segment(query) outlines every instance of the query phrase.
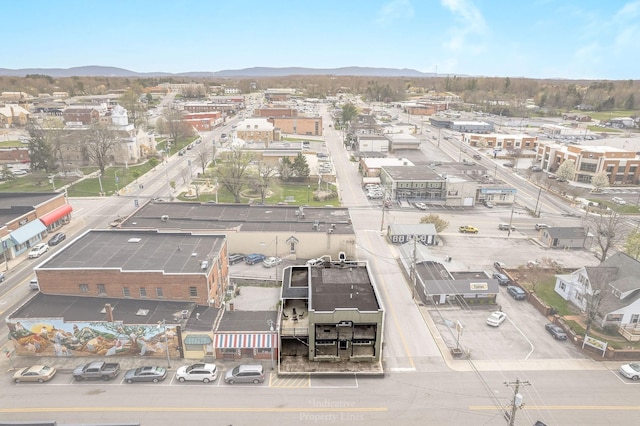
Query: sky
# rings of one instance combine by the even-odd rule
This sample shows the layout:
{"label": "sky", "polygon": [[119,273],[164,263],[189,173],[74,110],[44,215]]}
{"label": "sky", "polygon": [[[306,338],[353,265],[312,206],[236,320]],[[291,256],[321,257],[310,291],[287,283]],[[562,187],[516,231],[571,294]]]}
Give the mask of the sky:
{"label": "sky", "polygon": [[288,67],[333,68],[354,66],[369,67],[406,68],[441,75],[462,75],[508,77],[626,80],[640,78],[640,0],[262,0],[113,0],[107,1],[75,0],[3,1],[0,31],[0,68],[66,68],[91,65],[112,66],[139,72],[171,72],[215,71],[256,67]]}

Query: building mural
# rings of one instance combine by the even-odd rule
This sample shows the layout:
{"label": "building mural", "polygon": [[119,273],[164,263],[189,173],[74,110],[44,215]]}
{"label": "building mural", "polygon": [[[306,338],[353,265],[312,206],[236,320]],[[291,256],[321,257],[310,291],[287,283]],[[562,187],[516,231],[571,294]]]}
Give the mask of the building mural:
{"label": "building mural", "polygon": [[66,322],[60,319],[47,319],[27,320],[23,319],[19,321],[8,322],[11,339],[14,343],[16,355],[41,356],[129,356],[166,357],[168,345],[170,358],[180,358],[178,330],[177,326],[169,324],[165,326],[147,325],[127,325],[117,322]]}

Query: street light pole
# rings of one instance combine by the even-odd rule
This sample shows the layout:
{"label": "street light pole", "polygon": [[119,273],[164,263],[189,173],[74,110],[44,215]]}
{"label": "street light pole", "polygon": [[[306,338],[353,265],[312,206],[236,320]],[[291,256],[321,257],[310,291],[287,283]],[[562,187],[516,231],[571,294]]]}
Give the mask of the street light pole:
{"label": "street light pole", "polygon": [[309,196],[310,188],[310,183],[307,187],[307,200],[308,204],[310,200],[310,194]]}
{"label": "street light pole", "polygon": [[268,320],[268,324],[270,329],[270,347],[271,365],[271,369],[274,370],[274,330],[274,325],[272,320]]}
{"label": "street light pole", "polygon": [[168,368],[171,368],[170,355],[169,350],[169,346],[167,330],[166,321],[165,319],[158,323],[163,326],[165,341],[166,354],[167,358],[167,364]]}

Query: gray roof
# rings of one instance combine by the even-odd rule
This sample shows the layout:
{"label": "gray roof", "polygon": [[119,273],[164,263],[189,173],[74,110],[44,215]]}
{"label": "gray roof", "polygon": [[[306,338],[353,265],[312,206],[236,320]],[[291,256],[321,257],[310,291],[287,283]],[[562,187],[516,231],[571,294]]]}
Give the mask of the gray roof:
{"label": "gray roof", "polygon": [[439,181],[446,181],[441,175],[430,169],[425,167],[407,166],[382,166],[381,168],[395,181],[416,181],[420,180]]}
{"label": "gray roof", "polygon": [[389,225],[389,229],[391,234],[396,235],[438,235],[434,224],[430,223],[424,224],[393,224]]}
{"label": "gray roof", "polygon": [[245,332],[270,331],[270,321],[275,327],[278,311],[231,311],[227,310],[222,314],[222,318],[217,328],[216,332]]}
{"label": "gray roof", "polygon": [[581,227],[553,227],[545,230],[552,238],[563,239],[585,239],[587,235],[585,228]]}
{"label": "gray roof", "polygon": [[424,261],[416,265],[416,273],[420,278],[425,288],[426,294],[447,294],[451,295],[468,294],[497,294],[499,287],[497,280],[491,278],[484,272],[465,272],[450,273],[442,263],[435,261]]}
{"label": "gray roof", "polygon": [[45,192],[43,193],[0,193],[0,226],[3,226],[21,216],[34,210],[35,208],[52,199],[63,196],[64,195],[56,192]]}
{"label": "gray roof", "polygon": [[[114,321],[121,321],[127,324],[156,324],[160,321],[165,320],[169,323],[177,323],[182,321],[181,315],[182,311],[193,312],[197,305],[191,302],[163,301],[93,297],[49,295],[40,292],[10,315],[10,319],[39,318],[63,318],[66,322],[81,321],[108,321],[107,314],[102,312],[106,303],[112,305]],[[148,311],[147,315],[139,315],[140,310]],[[209,322],[209,330],[213,323]]]}
{"label": "gray roof", "polygon": [[195,274],[203,274],[200,261],[211,260],[218,255],[225,243],[226,237],[218,235],[198,235],[187,232],[169,232],[163,233],[153,230],[90,230],[76,239],[38,267],[38,269],[114,269],[124,271],[160,271],[164,273]]}
{"label": "gray roof", "polygon": [[325,267],[317,268],[310,268],[311,274],[311,296],[309,300],[309,310],[320,311],[332,311],[336,309],[355,309],[369,312],[381,310],[381,306],[371,281],[366,263],[348,262],[343,266],[335,262],[330,264],[325,262]]}
{"label": "gray roof", "polygon": [[282,297],[283,300],[294,299],[308,299],[309,295],[309,284],[310,280],[309,273],[310,268],[307,266],[293,266],[284,268],[283,274]]}
{"label": "gray roof", "polygon": [[[134,229],[157,229],[217,231],[222,233],[226,231],[259,232],[273,232],[277,231],[298,232],[325,232],[332,224],[336,224],[333,234],[354,234],[348,209],[328,207],[272,206],[264,206],[240,204],[222,204],[179,202],[148,202],[121,224],[121,228]],[[319,222],[319,231],[314,231],[313,225],[315,221]]]}
{"label": "gray roof", "polygon": [[640,289],[640,262],[624,253],[618,252],[607,259],[599,266],[606,267],[616,268],[616,277],[609,282],[611,286],[622,292],[626,292],[637,289]]}

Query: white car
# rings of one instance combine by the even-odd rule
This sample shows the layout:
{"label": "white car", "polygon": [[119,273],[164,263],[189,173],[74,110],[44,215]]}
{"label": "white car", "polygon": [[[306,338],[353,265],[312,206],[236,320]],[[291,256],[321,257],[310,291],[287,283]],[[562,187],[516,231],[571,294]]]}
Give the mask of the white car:
{"label": "white car", "polygon": [[274,267],[282,263],[282,259],[278,257],[272,257],[274,256],[270,257],[267,257],[267,258],[263,260],[263,267],[268,268]]}
{"label": "white car", "polygon": [[424,203],[418,202],[420,203],[415,203],[415,207],[421,210],[426,210],[427,208],[426,204]]}
{"label": "white car", "polygon": [[620,366],[619,373],[624,376],[635,381],[640,379],[640,363],[631,363]]}
{"label": "white car", "polygon": [[179,368],[176,373],[176,377],[180,382],[189,381],[200,381],[206,383],[217,380],[217,368],[215,364],[203,363],[199,363],[188,366],[184,366]]}
{"label": "white car", "polygon": [[490,314],[486,321],[487,325],[495,327],[497,327],[501,324],[506,320],[507,316],[504,312],[499,311],[495,311]]}
{"label": "white car", "polygon": [[[619,197],[613,197],[612,200],[615,204],[621,205],[625,205],[626,203],[627,202],[623,199]],[[15,172],[14,173],[15,175]]]}
{"label": "white car", "polygon": [[37,258],[48,251],[49,247],[48,245],[41,243],[36,245],[29,251],[28,258]]}

